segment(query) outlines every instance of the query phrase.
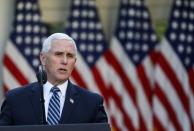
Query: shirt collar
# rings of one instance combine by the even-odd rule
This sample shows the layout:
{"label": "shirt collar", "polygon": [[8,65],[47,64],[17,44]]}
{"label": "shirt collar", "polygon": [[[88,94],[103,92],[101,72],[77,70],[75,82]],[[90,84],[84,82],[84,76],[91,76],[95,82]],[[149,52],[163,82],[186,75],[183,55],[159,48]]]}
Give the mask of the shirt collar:
{"label": "shirt collar", "polygon": [[[62,96],[65,96],[67,88],[68,82],[68,80],[63,83],[59,85],[56,86],[60,89]],[[54,85],[53,85],[49,82],[47,81],[43,86],[44,90],[44,94],[49,94],[52,87],[54,87]]]}

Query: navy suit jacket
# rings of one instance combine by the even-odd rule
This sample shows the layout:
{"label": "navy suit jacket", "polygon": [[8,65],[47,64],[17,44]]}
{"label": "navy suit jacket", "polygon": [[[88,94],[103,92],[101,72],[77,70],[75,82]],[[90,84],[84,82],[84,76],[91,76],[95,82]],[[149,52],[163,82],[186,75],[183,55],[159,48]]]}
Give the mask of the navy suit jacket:
{"label": "navy suit jacket", "polygon": [[[36,125],[41,124],[41,120],[42,114],[41,115],[40,93],[40,88],[38,83],[34,83],[27,85],[24,87],[17,88],[12,90],[8,92],[4,101],[1,108],[0,119],[0,125]],[[59,123],[61,124],[76,123],[101,123],[108,122],[106,113],[104,109],[103,103],[103,99],[100,95],[93,93],[90,92],[84,89],[73,84],[69,81],[67,89],[65,101],[60,121]],[[71,101],[73,100],[74,102]]]}

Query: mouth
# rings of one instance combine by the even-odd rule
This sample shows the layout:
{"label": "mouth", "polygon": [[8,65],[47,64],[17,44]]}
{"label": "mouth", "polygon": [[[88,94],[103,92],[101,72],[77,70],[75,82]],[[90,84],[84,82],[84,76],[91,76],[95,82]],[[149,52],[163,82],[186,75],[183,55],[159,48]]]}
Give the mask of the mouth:
{"label": "mouth", "polygon": [[58,71],[62,73],[67,72],[67,69],[61,68],[57,69],[60,70]]}

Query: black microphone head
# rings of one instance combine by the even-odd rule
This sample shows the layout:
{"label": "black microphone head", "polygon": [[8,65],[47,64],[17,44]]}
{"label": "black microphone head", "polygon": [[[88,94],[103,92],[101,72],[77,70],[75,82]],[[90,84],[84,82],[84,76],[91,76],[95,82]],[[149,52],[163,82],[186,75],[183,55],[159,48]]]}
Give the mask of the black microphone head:
{"label": "black microphone head", "polygon": [[40,64],[39,69],[36,75],[37,79],[40,84],[45,84],[47,81],[47,75],[45,71],[45,69],[44,71],[42,67]]}

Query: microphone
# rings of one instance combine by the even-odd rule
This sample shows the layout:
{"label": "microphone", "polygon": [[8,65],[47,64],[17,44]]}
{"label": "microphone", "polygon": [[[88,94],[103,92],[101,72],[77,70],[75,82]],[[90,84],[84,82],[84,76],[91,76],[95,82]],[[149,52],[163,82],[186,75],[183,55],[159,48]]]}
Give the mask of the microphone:
{"label": "microphone", "polygon": [[42,114],[41,119],[41,124],[45,125],[47,124],[46,120],[45,111],[44,101],[45,103],[43,89],[43,83],[44,85],[47,81],[47,76],[45,70],[44,71],[42,65],[39,65],[39,69],[36,75],[38,82],[40,86],[40,98],[41,110]]}
{"label": "microphone", "polygon": [[42,65],[39,65],[39,69],[36,75],[38,82],[39,83],[42,85],[46,83],[47,81],[47,76],[45,70],[44,71]]}

